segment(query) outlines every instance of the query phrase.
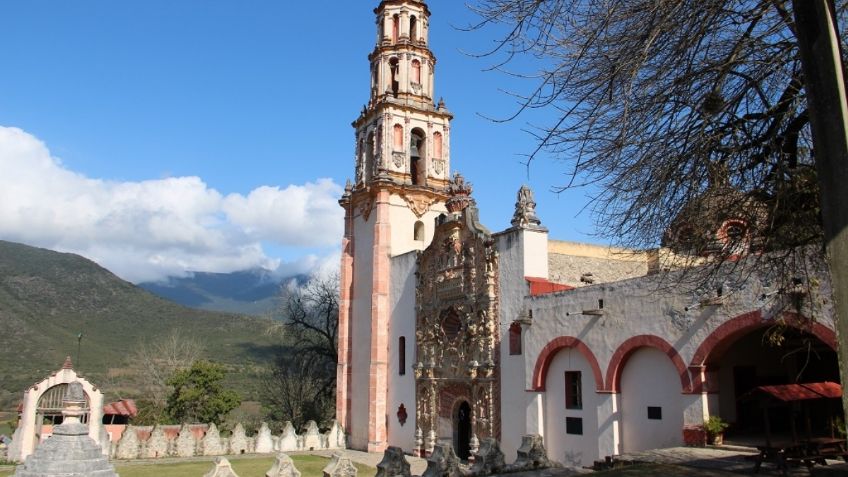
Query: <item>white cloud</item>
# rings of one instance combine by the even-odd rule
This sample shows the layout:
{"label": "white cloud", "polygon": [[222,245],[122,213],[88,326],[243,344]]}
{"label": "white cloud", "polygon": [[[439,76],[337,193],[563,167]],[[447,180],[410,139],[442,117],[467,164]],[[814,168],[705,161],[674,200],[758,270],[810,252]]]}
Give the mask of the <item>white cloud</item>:
{"label": "white cloud", "polygon": [[[124,278],[135,282],[158,279],[191,271],[226,272],[256,267],[276,268],[281,261],[265,254],[261,243],[270,243],[282,248],[303,247],[325,247],[329,250],[339,242],[343,226],[343,212],[336,202],[343,189],[329,179],[282,188],[262,186],[245,196],[237,194],[224,196],[197,177],[183,177],[135,182],[115,182],[89,178],[69,170],[35,137],[19,129],[0,126],[0,238],[80,254],[92,259]],[[301,270],[307,262],[320,269],[328,258],[310,257],[282,267]]]}

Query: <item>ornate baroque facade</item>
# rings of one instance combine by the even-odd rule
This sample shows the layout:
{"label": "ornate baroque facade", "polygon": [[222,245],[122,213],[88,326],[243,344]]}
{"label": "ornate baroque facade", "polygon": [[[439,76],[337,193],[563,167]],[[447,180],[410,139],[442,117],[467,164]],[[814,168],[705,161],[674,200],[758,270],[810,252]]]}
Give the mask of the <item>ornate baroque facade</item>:
{"label": "ornate baroque facade", "polygon": [[499,437],[499,354],[500,332],[498,324],[498,254],[491,233],[478,222],[476,206],[470,197],[471,187],[458,174],[451,184],[447,205],[448,213],[438,219],[432,243],[419,257],[416,293],[416,340],[417,360],[414,365],[416,381],[416,421],[418,425],[416,451],[432,452],[437,436],[453,430],[453,423],[467,419],[469,435],[456,435],[461,444],[457,454],[465,457],[479,445],[479,439],[486,437]]}

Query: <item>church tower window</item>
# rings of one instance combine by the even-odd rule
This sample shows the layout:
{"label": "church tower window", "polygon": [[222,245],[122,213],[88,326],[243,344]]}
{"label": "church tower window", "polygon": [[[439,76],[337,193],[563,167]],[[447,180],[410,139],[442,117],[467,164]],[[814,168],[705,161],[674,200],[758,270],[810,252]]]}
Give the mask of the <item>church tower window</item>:
{"label": "church tower window", "polygon": [[441,132],[435,132],[433,136],[433,157],[437,159],[441,159],[443,152],[443,140]]}
{"label": "church tower window", "polygon": [[424,226],[423,222],[419,221],[415,221],[417,222],[414,225],[414,240],[416,241],[423,242],[425,237],[424,236]]}
{"label": "church tower window", "polygon": [[393,128],[393,147],[395,150],[402,151],[403,147],[403,127],[399,124],[395,124]]}
{"label": "church tower window", "polygon": [[411,65],[412,69],[412,83],[420,85],[421,83],[421,65],[420,61],[416,59],[412,61]]}
{"label": "church tower window", "polygon": [[375,171],[374,156],[374,134],[372,131],[368,136],[365,146],[365,180],[370,181]]}
{"label": "church tower window", "polygon": [[392,44],[397,44],[399,37],[399,32],[400,22],[399,15],[395,14],[392,19]]}
{"label": "church tower window", "polygon": [[391,88],[393,96],[397,97],[399,90],[399,63],[397,58],[392,58],[389,63],[391,75]]}
{"label": "church tower window", "polygon": [[414,15],[410,17],[410,39],[413,43],[417,42],[418,38],[417,29],[417,19]]}

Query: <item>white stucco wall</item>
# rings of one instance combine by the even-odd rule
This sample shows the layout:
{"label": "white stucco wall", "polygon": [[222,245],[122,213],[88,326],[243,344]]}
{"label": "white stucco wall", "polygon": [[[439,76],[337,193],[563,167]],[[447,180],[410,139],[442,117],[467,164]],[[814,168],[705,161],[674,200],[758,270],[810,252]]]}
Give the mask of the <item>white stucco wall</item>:
{"label": "white stucco wall", "polygon": [[[565,349],[557,353],[550,366],[546,382],[545,403],[545,444],[551,458],[566,465],[573,466],[591,465],[593,461],[599,458],[599,435],[598,415],[599,407],[604,396],[596,393],[596,384],[591,367],[584,357],[574,349]],[[565,371],[581,371],[583,405],[581,409],[566,409]],[[583,435],[578,435],[566,433],[566,417],[583,419]]]}
{"label": "white stucco wall", "polygon": [[[621,421],[623,453],[651,449],[682,445],[683,411],[681,395],[682,391],[677,371],[667,355],[657,349],[644,347],[635,351],[626,363],[622,372],[620,397],[622,413]],[[661,408],[661,419],[657,420],[648,418],[647,410],[649,406]]]}
{"label": "white stucco wall", "polygon": [[525,385],[526,374],[524,349],[521,355],[510,355],[509,346],[509,328],[512,322],[521,318],[525,312],[524,298],[530,292],[525,276],[545,278],[547,273],[546,244],[547,234],[516,229],[512,229],[496,235],[499,265],[499,308],[501,328],[501,343],[500,348],[501,366],[501,448],[508,462],[514,461],[523,435],[531,432],[543,434],[545,429],[534,424],[538,419],[541,404],[541,399],[527,393]]}
{"label": "white stucco wall", "polygon": [[[391,283],[390,305],[392,316],[389,333],[388,393],[387,401],[388,445],[401,447],[406,452],[412,452],[414,445],[414,436],[416,425],[415,380],[412,368],[415,356],[415,309],[416,263],[418,252],[414,251],[392,258],[391,263],[392,271],[395,277]],[[401,336],[406,338],[406,364],[404,376],[399,374],[398,343]],[[408,416],[404,425],[399,422],[397,411],[402,403]]]}
{"label": "white stucco wall", "polygon": [[[654,276],[649,276],[597,285],[535,297],[524,297],[523,310],[533,311],[532,325],[525,326],[523,335],[524,389],[533,389],[533,372],[543,348],[561,336],[579,340],[593,353],[604,381],[612,377],[609,370],[615,351],[631,338],[646,335],[664,342],[677,353],[680,371],[666,354],[647,344],[638,344],[621,369],[621,394],[608,394],[613,383],[605,382],[604,393],[597,396],[598,458],[619,453],[624,449],[633,449],[634,442],[643,442],[640,447],[682,442],[682,426],[701,424],[705,416],[718,411],[724,416],[732,415],[733,401],[730,370],[718,372],[720,394],[682,394],[681,372],[694,384],[695,378],[688,369],[696,351],[717,328],[728,321],[755,311],[772,320],[770,296],[776,296],[753,274],[747,282],[735,281],[728,275],[716,280],[723,286],[724,296],[719,306],[702,305],[700,300],[714,295],[715,290],[707,288],[697,293],[690,291],[658,291]],[[528,432],[533,432],[533,421],[556,422],[560,417],[550,415],[552,409],[547,404],[552,393],[560,393],[558,385],[543,392],[545,403],[541,417],[537,419],[538,409],[524,408]],[[648,404],[663,406],[663,425],[658,427],[653,423],[626,424],[632,418],[646,416]],[[817,322],[832,329],[830,305],[824,301],[817,304]],[[598,300],[604,300],[603,316],[584,315],[582,311],[598,308]],[[504,308],[514,314],[524,312],[505,299]],[[820,294],[829,293],[827,279],[820,279]],[[648,437],[633,433],[634,428],[652,430]],[[551,430],[546,429],[546,440],[558,447]],[[500,282],[508,284],[510,279],[502,277]],[[508,248],[502,247],[503,254],[509,255]],[[509,375],[504,375],[505,383],[511,379]],[[504,408],[505,415],[513,411]],[[764,364],[764,373],[770,368]]]}
{"label": "white stucco wall", "polygon": [[[411,211],[407,202],[401,196],[393,194],[390,199],[390,204],[391,242],[391,256],[398,256],[414,250],[424,250],[432,240],[435,229],[435,220],[440,214],[447,213],[443,203],[434,203],[429,210],[419,218]],[[414,241],[414,228],[417,221],[423,222],[425,241]]]}

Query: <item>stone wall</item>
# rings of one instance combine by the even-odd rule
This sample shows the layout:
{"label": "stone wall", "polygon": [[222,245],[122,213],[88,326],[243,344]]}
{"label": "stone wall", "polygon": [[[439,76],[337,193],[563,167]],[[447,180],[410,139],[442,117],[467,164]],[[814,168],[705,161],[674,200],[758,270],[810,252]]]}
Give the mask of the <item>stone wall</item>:
{"label": "stone wall", "polygon": [[629,251],[609,247],[558,241],[550,241],[548,245],[548,258],[549,280],[553,282],[578,287],[594,284],[606,283],[648,275],[648,257],[646,253]]}
{"label": "stone wall", "polygon": [[344,430],[335,420],[329,431],[321,434],[315,421],[309,421],[302,434],[298,435],[290,422],[286,422],[284,429],[279,436],[274,436],[264,422],[254,437],[248,437],[242,424],[237,424],[230,436],[222,437],[214,424],[204,425],[199,424],[176,426],[129,426],[123,434],[120,440],[112,444],[110,454],[111,458],[125,460],[149,458],[211,456],[249,454],[265,454],[303,450],[345,449],[345,437]]}

